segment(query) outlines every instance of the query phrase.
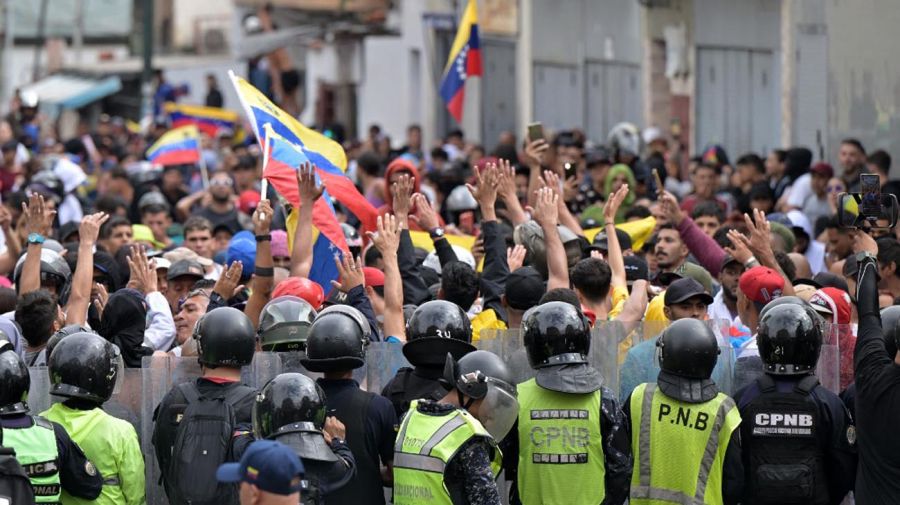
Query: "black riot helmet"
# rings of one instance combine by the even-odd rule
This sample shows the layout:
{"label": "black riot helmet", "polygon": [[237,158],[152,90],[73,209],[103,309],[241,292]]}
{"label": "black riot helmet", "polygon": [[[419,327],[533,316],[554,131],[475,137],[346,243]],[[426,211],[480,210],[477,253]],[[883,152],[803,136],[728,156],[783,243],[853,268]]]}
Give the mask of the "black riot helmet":
{"label": "black riot helmet", "polygon": [[346,371],[362,367],[365,363],[365,347],[368,342],[367,329],[370,325],[363,315],[355,308],[343,305],[335,305],[324,310],[317,316],[310,329],[306,345],[306,357],[300,359],[303,366],[314,372]]}
{"label": "black riot helmet", "polygon": [[674,322],[661,333],[656,344],[659,349],[659,364],[661,370],[676,376],[691,379],[709,379],[716,364],[719,352],[718,342],[715,335],[706,323],[692,318],[686,318]]}
{"label": "black riot helmet", "polygon": [[[71,269],[65,259],[58,253],[45,247],[41,249],[40,272],[42,284],[51,283],[55,285],[60,292],[70,277],[72,273]],[[20,275],[23,269],[26,256],[24,253],[17,261],[14,270],[13,278],[18,289]]]}
{"label": "black riot helmet", "polygon": [[87,332],[70,335],[59,341],[49,358],[49,372],[51,383],[50,393],[57,396],[88,400],[98,404],[103,404],[111,397],[122,365],[119,349],[114,345],[99,335]]}
{"label": "black riot helmet", "polygon": [[341,227],[352,258],[358,258],[361,254],[363,242],[357,229],[346,223],[341,223]]}
{"label": "black riot helmet", "polygon": [[482,400],[483,404],[478,410],[478,417],[487,431],[498,441],[502,440],[513,426],[518,414],[517,394],[513,375],[505,362],[495,354],[484,350],[475,350],[456,360],[448,353],[445,358],[444,372],[440,382],[448,389],[455,388],[458,393],[458,399],[461,406],[467,410],[476,400]]}
{"label": "black riot helmet", "polygon": [[306,301],[301,298],[293,296],[281,296],[272,300],[265,305],[260,315],[259,321],[259,335],[261,347],[264,351],[302,351],[305,347],[309,329],[317,314],[314,308]]}
{"label": "black riot helmet", "polygon": [[900,342],[900,305],[894,305],[883,309],[880,314],[881,316],[883,333],[885,340],[886,351],[893,361],[897,352],[898,346],[898,342]]}
{"label": "black riot helmet", "polygon": [[53,334],[48,341],[46,347],[46,354],[49,356],[61,339],[76,333],[97,333],[86,326],[79,324],[71,324],[62,328]]}
{"label": "black riot helmet", "polygon": [[300,458],[323,461],[336,461],[337,458],[325,442],[321,431],[324,425],[326,416],[325,395],[323,390],[314,380],[299,373],[283,373],[272,379],[260,390],[252,409],[253,430],[257,439],[276,439],[292,448]]}
{"label": "black riot helmet", "polygon": [[23,414],[28,412],[27,399],[30,387],[30,377],[28,369],[21,357],[14,351],[11,345],[5,345],[0,348],[0,386],[0,416],[15,414]]}
{"label": "black riot helmet", "polygon": [[764,364],[764,370],[768,373],[776,375],[802,375],[812,373],[818,361],[823,339],[821,319],[811,307],[793,304],[786,304],[769,309],[760,319],[757,337],[760,357]]}
{"label": "black riot helmet", "polygon": [[249,319],[242,311],[229,307],[221,307],[212,310],[201,317],[194,328],[193,337],[197,342],[199,361],[201,365],[211,368],[222,367],[238,368],[251,363],[255,351],[256,341],[256,333]]}
{"label": "black riot helmet", "polygon": [[424,303],[415,309],[407,324],[407,342],[403,347],[403,354],[412,365],[443,367],[448,352],[457,360],[476,348],[471,344],[472,338],[471,323],[465,311],[454,303],[443,300],[435,300]]}
{"label": "black riot helmet", "polygon": [[586,363],[590,347],[590,326],[588,321],[578,308],[568,303],[553,301],[531,308],[524,315],[522,325],[522,334],[530,365],[534,368],[563,364]]}
{"label": "black riot helmet", "polygon": [[796,296],[781,296],[773,300],[765,305],[760,312],[759,319],[761,319],[769,310],[782,305],[786,305],[809,306],[807,302]]}

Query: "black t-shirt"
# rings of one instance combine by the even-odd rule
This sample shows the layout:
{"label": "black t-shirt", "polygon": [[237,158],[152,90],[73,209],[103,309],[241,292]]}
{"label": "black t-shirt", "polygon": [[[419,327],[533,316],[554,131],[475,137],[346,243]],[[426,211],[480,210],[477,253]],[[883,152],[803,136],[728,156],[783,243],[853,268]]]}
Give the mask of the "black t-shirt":
{"label": "black t-shirt", "polygon": [[236,208],[232,208],[230,211],[223,213],[214,212],[210,207],[204,207],[195,214],[206,218],[212,224],[213,230],[221,226],[225,226],[234,234],[243,229],[238,217],[238,212]]}

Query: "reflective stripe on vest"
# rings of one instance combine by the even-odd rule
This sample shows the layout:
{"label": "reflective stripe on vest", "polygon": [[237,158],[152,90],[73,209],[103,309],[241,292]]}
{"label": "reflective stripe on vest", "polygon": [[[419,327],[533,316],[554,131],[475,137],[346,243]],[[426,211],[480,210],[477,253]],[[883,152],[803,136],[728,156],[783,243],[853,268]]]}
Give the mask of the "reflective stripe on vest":
{"label": "reflective stripe on vest", "polygon": [[[452,505],[449,493],[444,483],[444,473],[447,463],[454,457],[461,447],[473,437],[481,436],[493,441],[480,423],[466,411],[458,409],[441,416],[430,415],[421,413],[417,410],[418,401],[413,401],[398,433],[393,463],[394,469],[394,505],[421,503],[426,500],[430,503]],[[495,447],[492,468],[495,476],[499,474],[502,457],[499,450]]]}
{"label": "reflective stripe on vest", "polygon": [[[605,495],[605,457],[603,451],[601,427],[601,390],[585,394],[559,393],[541,387],[532,379],[518,385],[519,414],[518,421],[519,455],[517,484],[521,501],[525,505],[536,505],[546,503],[565,503],[569,505],[595,505],[604,501]],[[573,486],[572,482],[590,482],[599,484],[588,486]]]}
{"label": "reflective stripe on vest", "polygon": [[3,428],[3,438],[4,444],[15,449],[17,459],[30,479],[35,496],[36,503],[59,503],[61,494],[61,485],[59,473],[59,458],[55,434],[52,424],[43,418],[32,416],[34,424],[28,428]]}
{"label": "reflective stripe on vest", "polygon": [[721,489],[722,467],[725,452],[732,433],[740,425],[740,416],[732,399],[721,393],[714,399],[702,404],[689,404],[667,397],[658,391],[655,383],[641,385],[635,389],[631,399],[633,449],[638,460],[633,473],[630,496],[632,505],[672,503],[697,505],[722,503]]}

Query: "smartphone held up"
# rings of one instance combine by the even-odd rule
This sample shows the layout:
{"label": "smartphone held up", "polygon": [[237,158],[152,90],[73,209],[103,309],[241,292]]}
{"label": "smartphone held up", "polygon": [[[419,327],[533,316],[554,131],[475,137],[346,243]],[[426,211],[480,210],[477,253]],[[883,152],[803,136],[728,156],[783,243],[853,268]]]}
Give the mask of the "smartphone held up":
{"label": "smartphone held up", "polygon": [[837,210],[838,220],[841,226],[845,228],[884,229],[893,228],[897,223],[900,207],[896,196],[892,194],[882,194],[880,184],[879,176],[875,174],[861,174],[860,179],[860,193],[842,193],[838,195]]}

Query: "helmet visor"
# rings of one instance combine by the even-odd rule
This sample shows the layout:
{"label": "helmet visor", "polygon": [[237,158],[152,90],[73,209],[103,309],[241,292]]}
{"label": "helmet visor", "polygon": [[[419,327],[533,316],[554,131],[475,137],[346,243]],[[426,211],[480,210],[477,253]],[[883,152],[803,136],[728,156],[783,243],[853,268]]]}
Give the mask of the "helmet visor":
{"label": "helmet visor", "polygon": [[497,442],[501,441],[507,434],[513,426],[518,416],[519,407],[514,388],[502,381],[491,378],[487,378],[487,384],[488,388],[482,404],[479,408],[479,419],[484,427]]}

